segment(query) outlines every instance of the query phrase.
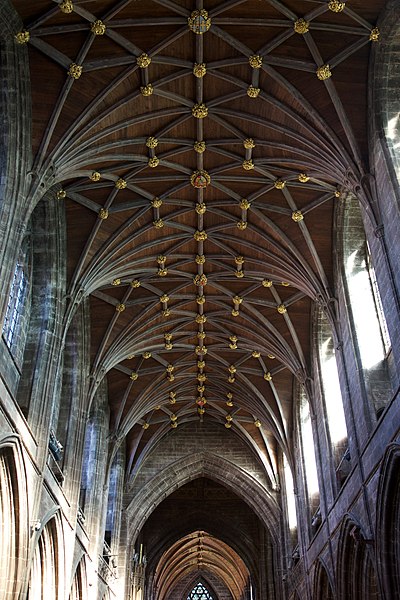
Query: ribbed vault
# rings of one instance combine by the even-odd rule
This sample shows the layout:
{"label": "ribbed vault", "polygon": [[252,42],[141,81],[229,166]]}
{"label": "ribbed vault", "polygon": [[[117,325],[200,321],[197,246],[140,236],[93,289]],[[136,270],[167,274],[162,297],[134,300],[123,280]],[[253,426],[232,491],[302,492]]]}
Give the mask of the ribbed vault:
{"label": "ribbed vault", "polygon": [[234,600],[240,600],[246,588],[249,584],[249,573],[244,563],[236,552],[223,542],[203,531],[196,531],[178,541],[167,551],[163,555],[156,569],[154,584],[158,600],[165,600],[177,585],[190,574],[196,574],[199,580],[203,577],[207,578],[207,572],[211,573],[223,582],[230,592]]}
{"label": "ribbed vault", "polygon": [[[128,476],[162,437],[184,422],[198,420],[222,423],[254,450],[275,487],[277,444],[290,453],[290,434],[293,421],[293,381],[306,381],[310,371],[310,319],[312,303],[321,302],[334,325],[333,297],[332,228],[335,205],[368,174],[366,131],[367,70],[370,47],[380,36],[374,25],[384,0],[345,3],[299,0],[211,0],[207,3],[169,0],[13,1],[23,20],[24,31],[18,38],[23,53],[27,41],[32,75],[34,164],[30,194],[37,199],[45,187],[57,186],[57,201],[65,204],[68,235],[68,304],[64,325],[65,333],[80,302],[89,301],[91,317],[91,398],[104,376],[108,381],[114,449],[126,438]],[[192,31],[198,26],[204,30],[203,35]]]}

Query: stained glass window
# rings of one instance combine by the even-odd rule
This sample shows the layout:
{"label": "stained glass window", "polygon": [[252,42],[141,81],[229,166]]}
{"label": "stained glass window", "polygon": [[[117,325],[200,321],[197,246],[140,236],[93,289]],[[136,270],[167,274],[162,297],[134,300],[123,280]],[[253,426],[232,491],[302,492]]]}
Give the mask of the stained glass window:
{"label": "stained glass window", "polygon": [[195,586],[189,594],[187,598],[187,600],[214,600],[213,597],[204,585],[200,582],[195,585]]}

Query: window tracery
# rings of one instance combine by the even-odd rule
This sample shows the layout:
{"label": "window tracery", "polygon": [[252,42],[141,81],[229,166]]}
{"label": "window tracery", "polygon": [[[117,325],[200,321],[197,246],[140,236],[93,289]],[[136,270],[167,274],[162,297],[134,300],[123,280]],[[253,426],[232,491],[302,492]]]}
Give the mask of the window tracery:
{"label": "window tracery", "polygon": [[203,583],[199,582],[198,582],[189,594],[187,598],[187,600],[214,600],[214,598],[204,585]]}

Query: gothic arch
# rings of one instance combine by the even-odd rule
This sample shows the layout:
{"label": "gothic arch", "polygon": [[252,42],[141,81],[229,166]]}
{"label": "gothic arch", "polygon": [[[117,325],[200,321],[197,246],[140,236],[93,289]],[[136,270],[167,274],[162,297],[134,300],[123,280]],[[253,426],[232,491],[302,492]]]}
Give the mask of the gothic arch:
{"label": "gothic arch", "polygon": [[72,580],[71,590],[69,596],[69,600],[86,600],[87,596],[87,583],[86,564],[85,557],[82,557],[77,566]]}
{"label": "gothic arch", "polygon": [[376,574],[371,555],[370,542],[367,535],[363,531],[359,523],[349,515],[346,516],[342,522],[339,541],[337,571],[339,584],[338,597],[344,600],[376,600],[379,596]]}
{"label": "gothic arch", "polygon": [[400,597],[400,444],[395,443],[388,447],[382,465],[377,495],[376,551],[380,559],[378,563],[378,572],[384,596],[388,600],[392,598]]}
{"label": "gothic arch", "polygon": [[18,596],[25,573],[27,560],[26,550],[28,543],[27,535],[28,531],[27,491],[25,467],[18,436],[11,434],[0,439],[0,560],[0,578],[5,599],[10,599]]}
{"label": "gothic arch", "polygon": [[333,586],[331,580],[331,578],[325,565],[321,559],[319,559],[317,564],[314,577],[314,585],[313,600],[334,600]]}
{"label": "gothic arch", "polygon": [[37,531],[35,536],[31,562],[27,596],[27,600],[62,600],[65,592],[65,571],[64,552],[65,544],[60,516],[57,507],[52,510],[44,517],[43,522],[37,522]]}
{"label": "gothic arch", "polygon": [[269,531],[274,542],[278,542],[277,524],[280,517],[280,510],[277,504],[262,486],[247,473],[230,462],[206,452],[202,452],[194,456],[189,455],[169,466],[171,477],[167,479],[162,472],[155,477],[140,490],[127,508],[127,512],[131,517],[129,525],[129,536],[133,544],[136,535],[156,506],[172,492],[188,482],[203,476],[207,477],[221,484],[232,491],[250,506],[264,524]]}

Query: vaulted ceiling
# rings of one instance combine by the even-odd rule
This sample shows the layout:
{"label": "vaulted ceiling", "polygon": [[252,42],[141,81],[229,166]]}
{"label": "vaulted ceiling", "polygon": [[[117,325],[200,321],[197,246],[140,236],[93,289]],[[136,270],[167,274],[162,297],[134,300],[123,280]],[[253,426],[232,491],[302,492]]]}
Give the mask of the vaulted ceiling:
{"label": "vaulted ceiling", "polygon": [[367,72],[370,49],[380,36],[374,26],[384,0],[319,1],[305,0],[210,0],[206,3],[183,0],[35,0],[13,0],[27,32],[18,41],[28,43],[32,85],[34,170],[58,182],[58,201],[65,203],[68,234],[68,293],[71,299],[66,324],[84,295],[90,297],[92,382],[107,376],[112,429],[116,439],[126,438],[128,472],[133,474],[136,466],[161,437],[188,421],[218,422],[250,446],[263,464],[273,486],[276,482],[276,447],[289,448],[293,419],[293,385],[310,375],[310,328],[314,301],[328,303],[333,295],[333,212],[348,182],[359,181],[368,170],[367,137]]}

